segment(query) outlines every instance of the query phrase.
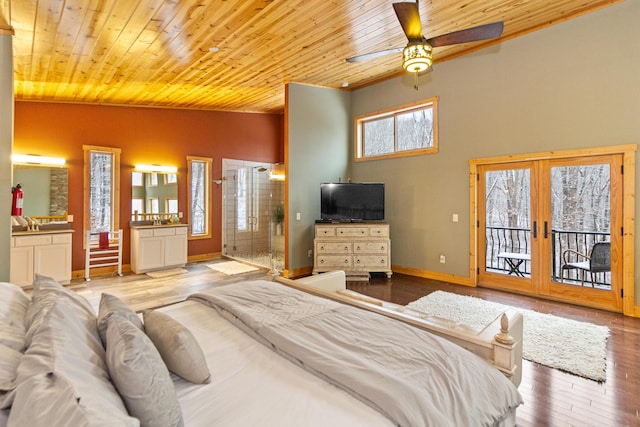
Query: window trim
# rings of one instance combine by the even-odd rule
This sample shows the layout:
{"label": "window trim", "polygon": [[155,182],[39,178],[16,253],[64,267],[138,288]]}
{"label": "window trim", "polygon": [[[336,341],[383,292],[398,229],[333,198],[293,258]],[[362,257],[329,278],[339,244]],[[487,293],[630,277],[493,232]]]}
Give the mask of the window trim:
{"label": "window trim", "polygon": [[[399,106],[373,112],[354,117],[354,162],[363,162],[382,159],[415,156],[427,154],[434,154],[438,152],[438,96]],[[363,135],[363,124],[369,121],[396,116],[408,112],[425,109],[431,107],[433,114],[433,146],[425,148],[397,151],[397,139],[395,125],[394,126],[394,152],[371,156],[364,156]]]}
{"label": "window trim", "polygon": [[[212,192],[212,165],[213,159],[211,158],[195,156],[187,156],[187,217],[190,225],[188,228],[188,239],[190,240],[207,239],[212,237],[212,219],[211,206]],[[205,175],[204,179],[205,187],[205,205],[204,209],[205,217],[205,225],[206,231],[202,234],[193,235],[192,230],[191,217],[192,219],[191,204],[191,196],[192,192],[191,183],[191,166],[193,162],[205,163]]]}
{"label": "window trim", "polygon": [[[91,172],[90,163],[92,152],[110,153],[113,157],[112,184],[111,217],[112,219],[110,232],[119,230],[120,226],[119,218],[120,214],[120,160],[121,148],[87,145],[83,145],[84,157],[84,169],[83,178],[84,182],[83,221],[83,237],[90,229],[90,214],[89,210],[90,206],[90,176]],[[83,249],[86,249],[86,239],[83,238]]]}

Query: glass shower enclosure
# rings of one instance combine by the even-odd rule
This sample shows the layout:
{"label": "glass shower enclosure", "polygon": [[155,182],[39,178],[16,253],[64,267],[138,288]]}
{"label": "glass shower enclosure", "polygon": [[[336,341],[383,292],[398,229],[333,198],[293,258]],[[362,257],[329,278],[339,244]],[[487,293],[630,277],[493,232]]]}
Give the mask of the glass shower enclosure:
{"label": "glass shower enclosure", "polygon": [[284,266],[284,175],[279,173],[280,165],[232,159],[223,159],[223,225],[222,230],[223,240],[222,244],[224,256],[240,260],[262,267],[271,268],[275,265],[278,271],[282,271]]}

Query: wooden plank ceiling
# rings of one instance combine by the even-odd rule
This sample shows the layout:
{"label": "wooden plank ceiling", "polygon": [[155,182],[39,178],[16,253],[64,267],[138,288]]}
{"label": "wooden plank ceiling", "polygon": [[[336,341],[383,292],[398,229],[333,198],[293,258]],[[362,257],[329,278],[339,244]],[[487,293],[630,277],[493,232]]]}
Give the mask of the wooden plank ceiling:
{"label": "wooden plank ceiling", "polygon": [[[399,75],[402,71],[400,53],[357,63],[347,63],[344,58],[405,45],[406,39],[389,0],[12,0],[10,10],[0,10],[6,21],[9,14],[13,30],[15,99],[119,105],[132,105],[253,112],[282,112],[284,108],[284,84],[290,81],[339,89],[346,81],[350,90]],[[432,0],[419,2],[424,35],[430,37],[503,19],[505,26],[503,36],[497,41],[471,43],[434,49],[435,63],[569,19],[615,3],[620,0]]]}

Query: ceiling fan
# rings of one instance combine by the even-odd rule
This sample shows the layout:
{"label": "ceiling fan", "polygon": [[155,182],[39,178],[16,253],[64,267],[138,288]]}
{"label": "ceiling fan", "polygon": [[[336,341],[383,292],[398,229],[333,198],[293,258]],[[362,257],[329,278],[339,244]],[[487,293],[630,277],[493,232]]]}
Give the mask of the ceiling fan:
{"label": "ceiling fan", "polygon": [[376,58],[387,54],[403,52],[403,68],[408,71],[417,74],[428,70],[432,64],[432,48],[444,46],[477,41],[500,37],[505,23],[501,21],[461,30],[441,35],[427,39],[423,36],[418,4],[418,0],[414,2],[403,2],[393,3],[393,8],[409,42],[406,47],[394,48],[347,58],[346,62],[356,62]]}

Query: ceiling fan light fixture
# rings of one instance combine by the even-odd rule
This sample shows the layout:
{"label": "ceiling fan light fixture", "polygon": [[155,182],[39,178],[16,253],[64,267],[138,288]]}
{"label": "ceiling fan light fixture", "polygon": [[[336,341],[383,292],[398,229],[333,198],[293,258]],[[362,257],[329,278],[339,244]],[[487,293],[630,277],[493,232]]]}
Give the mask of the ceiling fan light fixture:
{"label": "ceiling fan light fixture", "polygon": [[407,71],[414,73],[420,73],[428,70],[432,65],[432,47],[428,43],[422,42],[418,42],[416,43],[411,43],[406,46],[403,51],[403,68]]}

